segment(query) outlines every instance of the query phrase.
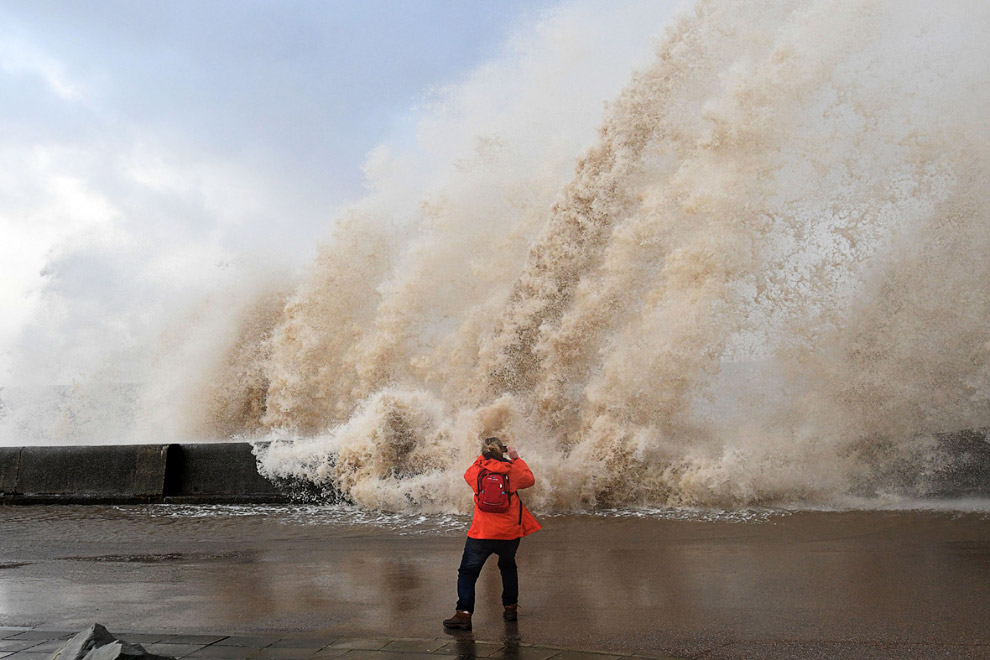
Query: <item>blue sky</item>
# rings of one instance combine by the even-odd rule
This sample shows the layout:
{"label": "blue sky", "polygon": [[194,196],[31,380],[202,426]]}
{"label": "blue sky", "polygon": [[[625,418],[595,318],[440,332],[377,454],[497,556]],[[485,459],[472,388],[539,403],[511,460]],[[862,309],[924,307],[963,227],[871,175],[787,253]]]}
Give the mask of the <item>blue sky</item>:
{"label": "blue sky", "polygon": [[[421,170],[454,156],[451,147],[471,143],[506,112],[533,130],[560,132],[573,160],[593,138],[604,104],[626,83],[634,65],[651,57],[650,39],[657,34],[679,0],[543,0],[370,2],[366,0],[300,1],[216,0],[29,2],[0,0],[0,309],[0,387],[32,377],[65,383],[105,365],[108,349],[142,353],[177,305],[217,290],[233,260],[264,262],[264,269],[298,272],[326,239],[340,210],[368,194],[367,173],[389,163],[405,163],[399,187],[414,188]],[[419,150],[418,160],[402,160],[402,152]]]}
{"label": "blue sky", "polygon": [[206,2],[0,2],[0,18],[8,42],[0,53],[0,115],[8,133],[34,143],[124,140],[141,131],[195,151],[233,159],[261,170],[291,174],[300,193],[332,204],[357,195],[362,187],[359,165],[365,153],[377,143],[414,125],[409,111],[429,86],[448,82],[498,51],[512,27],[547,6],[547,2],[375,2],[344,0],[329,2],[265,2],[239,0]]}
{"label": "blue sky", "polygon": [[447,81],[496,53],[514,25],[549,2],[376,2],[341,0],[329,3],[236,1],[228,2],[40,2],[0,4],[0,17],[12,42],[4,60],[19,59],[23,65],[4,66],[4,120],[41,136],[85,136],[113,124],[121,128],[146,126],[194,141],[198,147],[248,158],[274,157],[279,165],[299,162],[324,165],[333,185],[351,194],[360,177],[351,164],[407,114],[421,92],[431,85]]}
{"label": "blue sky", "polygon": [[431,87],[449,83],[498,53],[520,22],[531,21],[551,3],[527,1],[473,2],[370,2],[359,0],[324,2],[198,1],[140,2],[50,2],[0,2],[0,123],[0,164],[8,174],[0,185],[0,306],[0,371],[11,347],[48,294],[77,298],[96,287],[104,299],[142,294],[119,286],[121,275],[132,271],[126,257],[148,260],[152,245],[176,244],[177,252],[263,250],[272,257],[297,258],[312,252],[315,237],[326,231],[337,208],[363,194],[363,158],[377,143],[410,141],[416,125],[416,108]]}

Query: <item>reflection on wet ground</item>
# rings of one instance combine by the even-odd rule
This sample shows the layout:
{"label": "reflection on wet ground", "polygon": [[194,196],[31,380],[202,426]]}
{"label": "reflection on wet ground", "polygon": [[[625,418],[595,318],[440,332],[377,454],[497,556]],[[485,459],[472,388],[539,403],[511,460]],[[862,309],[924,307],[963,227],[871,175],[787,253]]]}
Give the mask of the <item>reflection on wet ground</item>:
{"label": "reflection on wet ground", "polygon": [[[456,635],[454,639],[445,638],[423,639],[353,638],[314,634],[227,635],[219,634],[177,634],[138,632],[123,632],[118,637],[132,644],[139,644],[148,652],[161,656],[185,660],[214,659],[271,660],[319,660],[333,658],[344,660],[471,660],[478,658],[502,660],[678,660],[667,656],[626,656],[524,644],[517,641],[498,643],[477,641],[470,632]],[[0,658],[7,660],[50,660],[54,652],[63,648],[72,636],[72,632],[26,628],[0,628]]]}
{"label": "reflection on wet ground", "polygon": [[[600,649],[619,655],[634,653],[688,657],[990,657],[990,516],[984,512],[891,511],[765,512],[610,512],[605,515],[546,517],[543,531],[524,540],[518,555],[522,592],[519,624],[509,629],[500,617],[498,573],[492,561],[479,579],[479,602],[471,641]],[[196,632],[237,631],[263,633],[292,631],[341,636],[432,639],[442,635],[439,621],[453,612],[454,584],[467,521],[464,517],[378,514],[328,507],[185,507],[160,505],[127,507],[0,507],[0,625],[44,626],[73,631],[97,620],[111,628]]]}

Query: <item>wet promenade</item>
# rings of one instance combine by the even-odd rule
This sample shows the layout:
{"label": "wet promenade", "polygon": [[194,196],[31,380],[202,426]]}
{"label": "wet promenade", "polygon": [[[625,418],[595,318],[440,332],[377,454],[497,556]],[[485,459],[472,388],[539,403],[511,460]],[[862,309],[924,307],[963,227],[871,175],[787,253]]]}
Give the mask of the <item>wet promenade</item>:
{"label": "wet promenade", "polygon": [[[5,635],[16,646],[18,632],[77,631],[97,621],[128,640],[127,631],[162,639],[138,638],[152,644],[174,643],[201,634],[188,653],[236,654],[198,657],[319,657],[342,652],[340,644],[363,638],[379,648],[347,649],[349,658],[383,658],[393,653],[467,655],[547,660],[569,649],[599,652],[612,658],[631,656],[694,658],[986,658],[990,650],[990,515],[984,512],[785,512],[578,516],[543,517],[544,531],[524,540],[518,555],[522,586],[520,621],[510,627],[500,617],[498,574],[493,561],[482,574],[473,632],[465,640],[445,635],[439,622],[453,611],[454,585],[466,521],[458,517],[382,516],[317,507],[190,507],[160,505],[119,507],[0,507],[0,626],[32,628]],[[224,638],[255,637],[264,642],[228,651]],[[473,641],[473,652],[457,645]],[[16,652],[38,653],[37,645]]]}
{"label": "wet promenade", "polygon": [[[282,634],[274,635],[223,635],[146,633],[125,633],[116,635],[128,642],[141,644],[148,652],[181,659],[308,660],[339,658],[343,660],[442,660],[480,658],[496,660],[635,660],[644,656],[622,656],[591,651],[537,646],[513,641],[498,643],[475,640],[472,633],[464,632],[436,639],[341,638],[329,635]],[[48,660],[74,634],[70,632],[14,627],[8,628],[0,627],[0,658],[7,660]]]}

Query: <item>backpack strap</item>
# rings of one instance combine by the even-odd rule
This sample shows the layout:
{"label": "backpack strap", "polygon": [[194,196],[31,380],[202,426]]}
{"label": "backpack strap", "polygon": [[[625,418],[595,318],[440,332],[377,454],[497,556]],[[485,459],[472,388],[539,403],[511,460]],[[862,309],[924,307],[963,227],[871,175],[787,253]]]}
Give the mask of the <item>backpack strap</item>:
{"label": "backpack strap", "polygon": [[519,518],[518,524],[521,525],[523,504],[521,499],[518,495],[518,491],[511,490],[510,482],[508,474],[505,474],[506,483],[508,495],[511,503],[511,498],[514,494],[519,502],[520,509]]}

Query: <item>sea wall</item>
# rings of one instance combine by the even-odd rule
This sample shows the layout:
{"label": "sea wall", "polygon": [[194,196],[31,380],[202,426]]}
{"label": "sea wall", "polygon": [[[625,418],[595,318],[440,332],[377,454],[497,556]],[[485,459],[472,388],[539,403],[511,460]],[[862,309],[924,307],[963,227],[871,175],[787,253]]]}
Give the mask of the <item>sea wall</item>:
{"label": "sea wall", "polygon": [[286,501],[288,497],[258,473],[251,445],[247,443],[218,443],[211,444],[0,447],[0,501],[6,504],[55,503],[253,503]]}

